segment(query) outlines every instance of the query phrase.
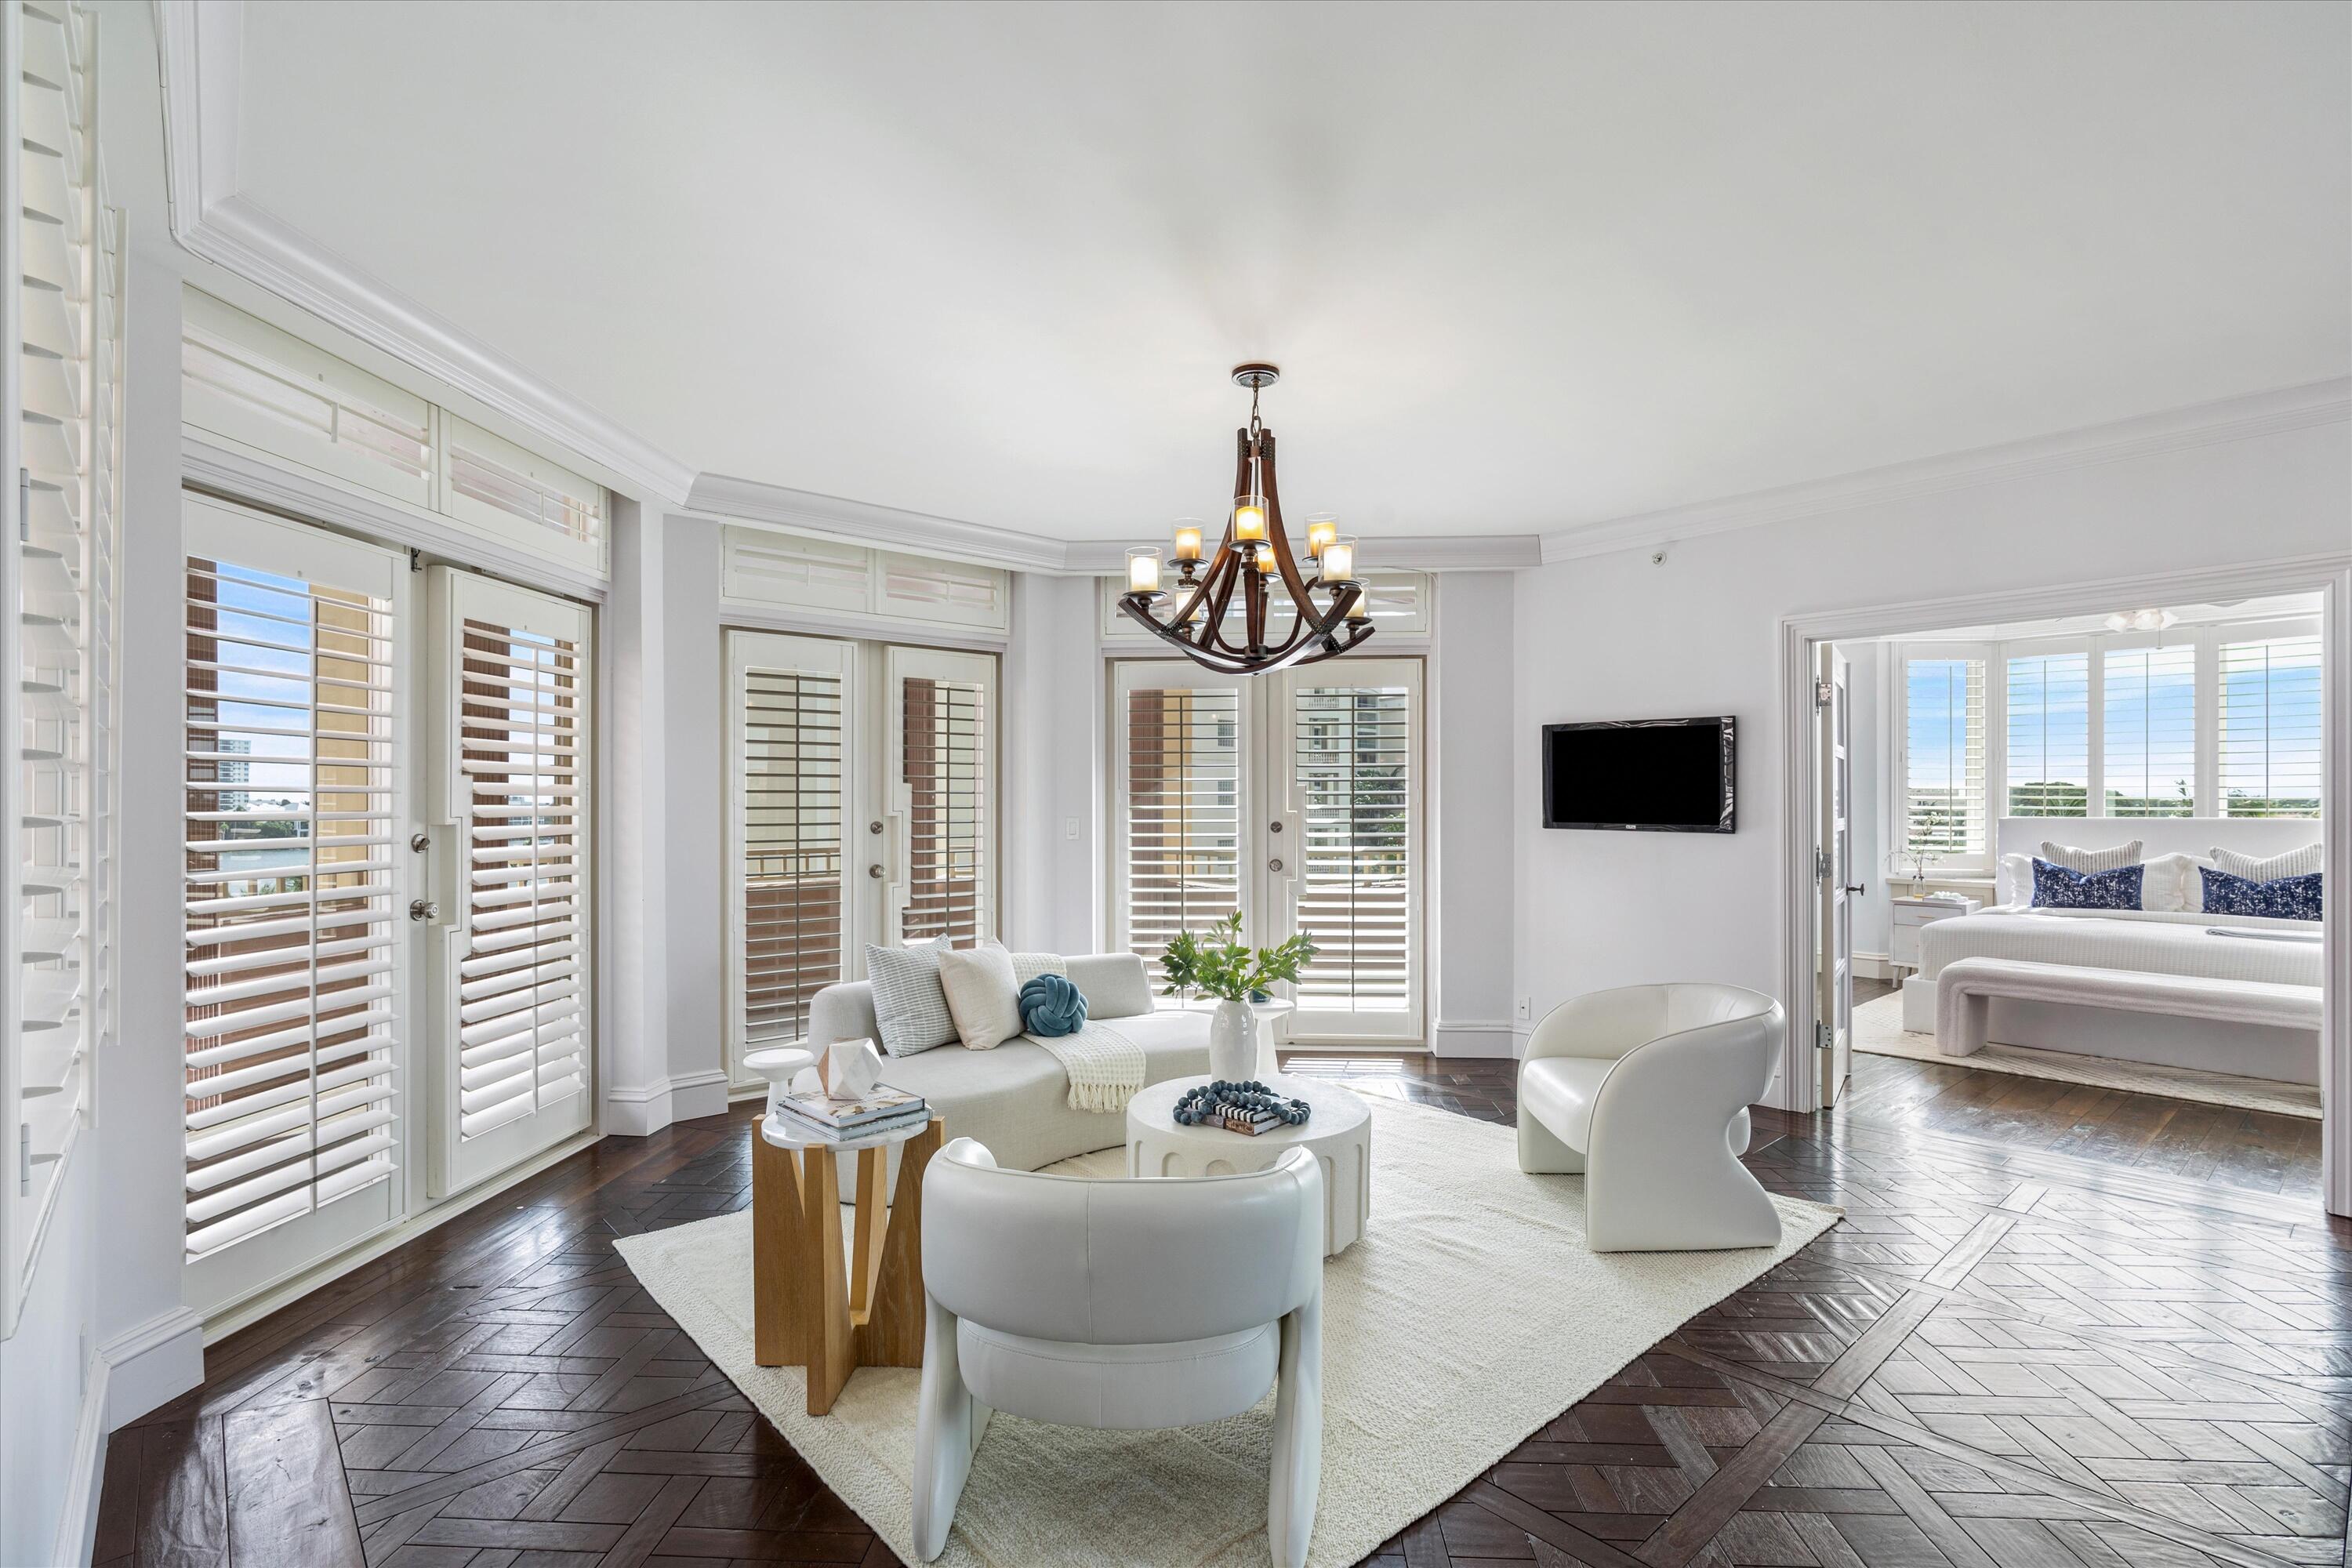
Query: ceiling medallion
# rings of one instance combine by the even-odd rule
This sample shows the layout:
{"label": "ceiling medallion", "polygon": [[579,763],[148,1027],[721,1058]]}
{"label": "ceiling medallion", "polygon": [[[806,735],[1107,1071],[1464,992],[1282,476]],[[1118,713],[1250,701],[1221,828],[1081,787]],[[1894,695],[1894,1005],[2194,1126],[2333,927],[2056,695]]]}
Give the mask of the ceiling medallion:
{"label": "ceiling medallion", "polygon": [[[1258,393],[1279,379],[1276,365],[1255,363],[1235,366],[1232,379],[1253,393],[1248,426],[1236,432],[1238,455],[1234,490],[1222,540],[1205,570],[1202,564],[1202,527],[1195,521],[1178,521],[1172,554],[1181,583],[1172,594],[1161,588],[1162,557],[1158,546],[1128,550],[1128,582],[1119,604],[1128,615],[1205,668],[1227,673],[1257,674],[1310,663],[1349,651],[1372,635],[1367,599],[1356,572],[1356,539],[1340,533],[1329,514],[1309,515],[1305,567],[1293,554],[1283,522],[1276,481],[1275,435],[1259,418]],[[1292,624],[1279,642],[1271,641],[1272,584],[1278,584],[1290,602]],[[1225,623],[1237,593],[1242,599],[1241,641],[1233,641]]]}

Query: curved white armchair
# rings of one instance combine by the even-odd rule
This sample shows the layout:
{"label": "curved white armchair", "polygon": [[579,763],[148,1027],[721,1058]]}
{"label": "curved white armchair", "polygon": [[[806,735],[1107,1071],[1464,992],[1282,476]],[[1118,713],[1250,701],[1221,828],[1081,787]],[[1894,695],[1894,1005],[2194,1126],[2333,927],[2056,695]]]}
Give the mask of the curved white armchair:
{"label": "curved white armchair", "polygon": [[1029,1419],[1097,1428],[1146,1429],[1203,1424],[1241,1414],[1277,1387],[1268,1521],[1274,1563],[1298,1568],[1311,1538],[1319,1479],[1323,1203],[1321,1169],[1310,1151],[1296,1148],[1268,1171],[1213,1178],[1088,1180],[1000,1170],[985,1146],[959,1137],[930,1161],[923,1178],[923,1264],[928,1312],[914,1464],[912,1521],[917,1554],[926,1563],[940,1556],[989,1413],[998,1408]]}
{"label": "curved white armchair", "polygon": [[1523,1172],[1586,1173],[1588,1243],[1593,1251],[1730,1248],[1777,1244],[1781,1235],[1778,1213],[1756,1179],[1738,1162],[1750,1139],[1748,1109],[1767,1089],[1786,1037],[1786,1014],[1774,998],[1743,988],[1710,984],[1673,984],[1611,989],[1575,997],[1549,1012],[1533,1032],[1518,1079],[1518,1155]]}

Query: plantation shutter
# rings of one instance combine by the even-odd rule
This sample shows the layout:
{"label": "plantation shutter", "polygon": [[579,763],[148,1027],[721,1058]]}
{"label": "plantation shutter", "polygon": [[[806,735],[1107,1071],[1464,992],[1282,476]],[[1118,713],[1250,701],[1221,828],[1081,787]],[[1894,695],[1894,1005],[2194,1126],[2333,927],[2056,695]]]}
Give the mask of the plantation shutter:
{"label": "plantation shutter", "polygon": [[729,635],[731,716],[729,815],[732,962],[730,965],[730,1068],[739,1082],[752,1078],[740,1068],[744,1051],[806,1038],[810,1003],[818,989],[845,978],[850,910],[845,873],[854,854],[849,769],[856,645],[825,639],[734,631]]}
{"label": "plantation shutter", "polygon": [[1421,1039],[1423,1033],[1419,923],[1422,833],[1421,668],[1417,661],[1350,658],[1289,679],[1287,819],[1296,825],[1295,866],[1288,868],[1293,922],[1318,948],[1297,986],[1297,1015],[1288,1027],[1292,1038],[1319,1035]]}
{"label": "plantation shutter", "polygon": [[1990,861],[1986,809],[1986,660],[1979,656],[1912,655],[1904,659],[1906,691],[1906,848],[1925,855],[1932,865],[1969,868]]}
{"label": "plantation shutter", "polygon": [[1196,930],[1239,909],[1243,894],[1241,852],[1244,815],[1244,690],[1239,678],[1153,662],[1118,665],[1116,905],[1119,942],[1154,964],[1179,930]]}
{"label": "plantation shutter", "polygon": [[2022,816],[2084,816],[2088,809],[2090,713],[2088,709],[2089,654],[2080,651],[2012,656],[2008,658],[2005,731],[2008,813]]}
{"label": "plantation shutter", "polygon": [[444,689],[449,764],[446,818],[457,827],[456,915],[443,990],[456,1015],[443,1044],[445,1130],[455,1128],[454,1162],[444,1176],[454,1191],[585,1127],[590,1120],[588,909],[589,620],[582,606],[470,574],[435,568],[438,633],[449,672]]}
{"label": "plantation shutter", "polygon": [[2173,646],[2105,649],[2104,656],[2104,786],[2105,816],[2139,817],[2195,816],[2197,773],[2196,647],[2186,641]]}
{"label": "plantation shutter", "polygon": [[994,732],[995,660],[984,655],[893,647],[885,649],[887,781],[898,837],[888,926],[896,942],[910,944],[943,936],[961,948],[993,933]]}
{"label": "plantation shutter", "polygon": [[286,1249],[296,1262],[326,1253],[388,1216],[396,1152],[396,1026],[403,927],[397,904],[395,676],[402,632],[394,601],[404,566],[394,553],[190,500],[185,571],[185,1036],[186,1251],[193,1263],[372,1191],[371,1202]]}
{"label": "plantation shutter", "polygon": [[2320,638],[2311,634],[2222,643],[2220,651],[2220,785],[2221,812],[2230,816],[2316,817],[2320,816],[2322,720]]}

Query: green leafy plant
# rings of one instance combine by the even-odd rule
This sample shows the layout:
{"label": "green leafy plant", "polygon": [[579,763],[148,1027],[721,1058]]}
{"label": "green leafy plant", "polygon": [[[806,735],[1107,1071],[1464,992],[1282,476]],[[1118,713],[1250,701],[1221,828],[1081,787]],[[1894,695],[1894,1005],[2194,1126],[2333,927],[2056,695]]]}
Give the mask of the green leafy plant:
{"label": "green leafy plant", "polygon": [[1244,1000],[1277,983],[1295,983],[1318,949],[1304,934],[1295,934],[1271,948],[1255,948],[1241,941],[1242,917],[1237,910],[1198,935],[1181,931],[1166,948],[1161,963],[1166,984],[1162,994],[1173,994],[1187,986],[1224,1000]]}

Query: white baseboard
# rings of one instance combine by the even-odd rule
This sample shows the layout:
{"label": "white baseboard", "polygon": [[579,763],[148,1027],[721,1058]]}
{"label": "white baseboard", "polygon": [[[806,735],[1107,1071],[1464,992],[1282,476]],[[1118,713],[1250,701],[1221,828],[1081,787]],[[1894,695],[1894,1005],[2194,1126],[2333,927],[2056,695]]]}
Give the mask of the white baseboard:
{"label": "white baseboard", "polygon": [[1852,955],[1853,973],[1857,977],[1891,982],[1895,976],[1895,970],[1890,956],[1884,953],[1868,953],[1857,952]]}
{"label": "white baseboard", "polygon": [[93,1556],[109,1431],[108,1410],[109,1367],[104,1354],[92,1355],[75,1435],[70,1489],[59,1518],[53,1561],[62,1564],[89,1563]]}
{"label": "white baseboard", "polygon": [[95,1356],[109,1391],[105,1417],[108,1431],[117,1429],[202,1383],[204,1374],[204,1321],[201,1314],[183,1305],[105,1342]]}
{"label": "white baseboard", "polygon": [[1477,1020],[1455,1021],[1439,1020],[1433,1033],[1433,1052],[1437,1056],[1509,1059],[1517,1055],[1510,1022]]}
{"label": "white baseboard", "polygon": [[646,1086],[615,1086],[606,1091],[604,1130],[607,1135],[643,1137],[663,1129],[674,1121],[725,1114],[729,1105],[730,1079],[724,1070],[716,1069],[683,1075]]}
{"label": "white baseboard", "polygon": [[712,1069],[703,1072],[672,1077],[669,1083],[672,1120],[689,1120],[725,1114],[729,1106],[730,1081],[725,1070]]}

